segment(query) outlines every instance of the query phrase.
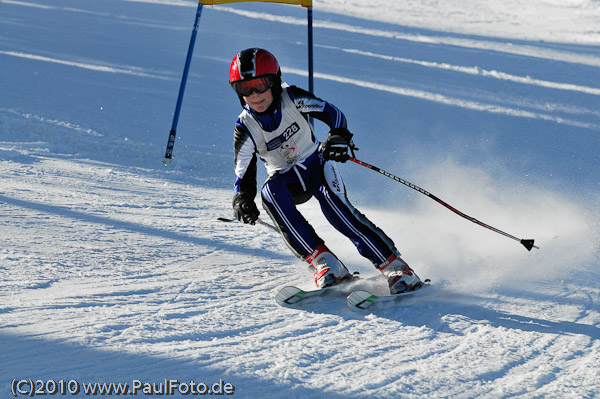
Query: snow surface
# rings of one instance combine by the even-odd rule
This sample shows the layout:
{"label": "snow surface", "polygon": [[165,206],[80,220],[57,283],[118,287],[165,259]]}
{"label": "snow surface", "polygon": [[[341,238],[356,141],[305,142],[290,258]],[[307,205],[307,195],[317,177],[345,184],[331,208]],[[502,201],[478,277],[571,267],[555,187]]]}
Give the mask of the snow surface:
{"label": "snow surface", "polygon": [[[0,357],[0,397],[11,397],[12,379],[159,384],[165,380],[232,383],[239,398],[600,398],[600,333],[599,210],[600,200],[600,2],[592,0],[480,1],[381,1],[314,1],[316,93],[345,111],[359,148],[358,157],[413,182],[466,213],[521,238],[534,238],[541,249],[528,252],[518,243],[469,222],[413,190],[355,164],[340,165],[352,202],[393,237],[404,257],[422,277],[434,280],[429,293],[389,310],[360,315],[346,310],[342,295],[298,310],[279,307],[273,299],[278,288],[291,283],[311,287],[311,278],[305,264],[293,257],[278,235],[263,227],[219,222],[217,217],[230,217],[233,176],[232,127],[240,107],[226,80],[229,61],[238,50],[259,45],[274,52],[282,63],[285,81],[306,87],[306,11],[300,7],[261,3],[204,7],[171,166],[161,165],[195,13],[195,2],[178,0],[0,0]],[[347,240],[329,228],[313,201],[302,207],[329,245],[352,270],[359,270],[373,288],[382,289],[384,283]],[[318,123],[316,133],[323,138],[327,129]]]}

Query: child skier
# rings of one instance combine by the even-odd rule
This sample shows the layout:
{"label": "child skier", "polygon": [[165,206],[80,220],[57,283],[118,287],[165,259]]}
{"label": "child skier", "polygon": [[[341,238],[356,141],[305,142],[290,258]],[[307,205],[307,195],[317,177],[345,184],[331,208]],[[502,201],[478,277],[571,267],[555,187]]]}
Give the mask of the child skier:
{"label": "child skier", "polygon": [[[355,148],[343,113],[333,105],[298,87],[282,84],[280,67],[275,57],[265,49],[251,48],[240,52],[234,57],[229,69],[229,83],[236,93],[244,110],[239,116],[234,129],[235,182],[234,187],[233,208],[236,219],[253,225],[260,214],[254,200],[257,193],[256,171],[258,155],[264,163],[269,176],[261,191],[263,207],[280,230],[286,243],[296,256],[307,261],[314,269],[316,287],[322,288],[342,282],[350,277],[348,269],[329,249],[296,207],[314,196],[319,202],[322,210],[329,223],[353,242],[361,255],[370,260],[387,279],[392,294],[413,290],[423,285],[421,280],[401,258],[392,240],[349,203],[341,176],[334,162],[346,162],[349,158],[349,151]],[[315,137],[311,126],[307,120],[308,115],[320,120],[330,127],[328,138],[321,144]]]}

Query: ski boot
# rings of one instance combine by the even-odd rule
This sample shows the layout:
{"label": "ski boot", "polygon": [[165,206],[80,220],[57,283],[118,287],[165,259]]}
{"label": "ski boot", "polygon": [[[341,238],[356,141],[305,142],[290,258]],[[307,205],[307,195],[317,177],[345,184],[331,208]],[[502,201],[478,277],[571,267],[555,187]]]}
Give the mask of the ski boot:
{"label": "ski boot", "polygon": [[387,259],[388,260],[377,267],[386,278],[387,278],[390,292],[393,295],[415,290],[421,287],[423,283],[413,270],[400,258],[399,253],[395,253]]}
{"label": "ski boot", "polygon": [[338,284],[352,277],[348,270],[338,258],[324,245],[320,245],[306,258],[314,272],[315,283],[318,288],[323,288]]}

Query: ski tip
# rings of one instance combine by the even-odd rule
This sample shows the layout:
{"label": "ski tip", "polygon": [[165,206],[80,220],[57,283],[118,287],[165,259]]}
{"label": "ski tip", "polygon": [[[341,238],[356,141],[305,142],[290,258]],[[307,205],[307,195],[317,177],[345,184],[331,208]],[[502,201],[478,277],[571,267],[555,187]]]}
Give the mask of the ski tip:
{"label": "ski tip", "polygon": [[535,245],[534,244],[534,239],[524,239],[520,240],[520,242],[529,252],[533,248],[539,249],[539,247]]}
{"label": "ski tip", "polygon": [[368,311],[368,310],[377,308],[377,305],[388,302],[397,301],[404,297],[412,295],[431,285],[431,279],[424,279],[423,284],[412,290],[397,294],[381,295],[377,295],[367,291],[359,290],[354,291],[347,297],[346,302],[348,308],[353,311],[358,312]]}
{"label": "ski tip", "polygon": [[348,308],[356,312],[363,311],[369,309],[378,298],[377,296],[367,291],[358,290],[353,292],[347,297],[346,301]]}
{"label": "ski tip", "polygon": [[306,291],[294,286],[287,286],[280,289],[275,298],[276,302],[281,306],[289,306],[299,302],[306,293]]}

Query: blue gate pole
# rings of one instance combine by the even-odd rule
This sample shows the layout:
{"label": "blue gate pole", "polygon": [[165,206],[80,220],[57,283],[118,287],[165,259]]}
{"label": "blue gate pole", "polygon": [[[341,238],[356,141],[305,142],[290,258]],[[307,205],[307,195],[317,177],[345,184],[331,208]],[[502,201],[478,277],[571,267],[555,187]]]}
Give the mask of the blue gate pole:
{"label": "blue gate pole", "polygon": [[174,115],[166,149],[166,152],[163,162],[166,166],[171,162],[174,145],[175,144],[176,132],[180,111],[191,62],[194,47],[202,11],[203,5],[199,3],[196,14],[193,30],[191,36],[184,69],[181,82],[177,101]]}
{"label": "blue gate pole", "polygon": [[[314,94],[313,64],[313,21],[312,6],[307,7],[308,37],[308,76],[309,92]],[[312,127],[314,126],[312,117],[309,116],[308,121]]]}
{"label": "blue gate pole", "polygon": [[307,7],[308,31],[308,60],[309,76],[308,74],[309,82],[309,92],[314,94],[313,71],[313,25],[312,6]]}

